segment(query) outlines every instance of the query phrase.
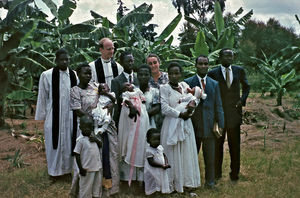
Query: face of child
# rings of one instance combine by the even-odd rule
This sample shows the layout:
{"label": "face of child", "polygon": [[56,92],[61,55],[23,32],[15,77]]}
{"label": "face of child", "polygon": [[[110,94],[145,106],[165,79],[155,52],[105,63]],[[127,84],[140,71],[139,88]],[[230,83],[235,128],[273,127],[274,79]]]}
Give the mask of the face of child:
{"label": "face of child", "polygon": [[123,90],[126,91],[133,92],[134,90],[134,89],[133,85],[128,82],[125,82],[123,85]]}
{"label": "face of child", "polygon": [[92,118],[86,117],[82,117],[80,120],[80,126],[79,126],[82,132],[82,135],[85,136],[90,136],[90,135],[93,130],[93,122]]}
{"label": "face of child", "polygon": [[148,83],[150,79],[150,73],[148,69],[146,68],[143,68],[139,69],[139,70],[137,74],[137,77],[141,85],[142,84],[148,84]]}
{"label": "face of child", "polygon": [[85,84],[90,82],[91,78],[91,71],[90,67],[84,67],[82,68],[81,69],[81,70],[78,76],[80,81],[80,82]]}
{"label": "face of child", "polygon": [[100,94],[105,93],[109,93],[110,89],[106,83],[101,83],[99,86],[99,92]]}
{"label": "face of child", "polygon": [[157,148],[160,144],[160,133],[153,133],[150,138],[149,141],[150,146],[154,148]]}
{"label": "face of child", "polygon": [[178,83],[182,75],[179,67],[173,67],[171,68],[170,68],[168,72],[169,80],[171,83],[176,84]]}

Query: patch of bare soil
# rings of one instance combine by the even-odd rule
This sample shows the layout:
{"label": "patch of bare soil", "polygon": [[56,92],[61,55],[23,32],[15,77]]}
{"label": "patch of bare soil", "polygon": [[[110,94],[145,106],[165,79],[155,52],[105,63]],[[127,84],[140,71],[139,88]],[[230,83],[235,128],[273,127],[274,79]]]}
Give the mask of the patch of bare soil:
{"label": "patch of bare soil", "polygon": [[44,146],[43,137],[43,122],[35,121],[33,115],[27,119],[20,120],[18,119],[6,119],[6,123],[9,125],[10,129],[4,129],[0,130],[0,161],[1,159],[0,168],[0,172],[12,171],[16,168],[18,168],[14,166],[39,166],[45,164],[46,167],[46,162]]}
{"label": "patch of bare soil", "polygon": [[284,105],[279,107],[274,103],[276,103],[275,99],[271,98],[263,98],[257,95],[254,97],[248,98],[246,107],[243,110],[243,124],[241,127],[242,133],[242,147],[246,147],[251,148],[259,146],[263,149],[264,143],[266,147],[274,147],[279,146],[286,143],[295,136],[300,136],[300,109],[293,107],[294,101],[291,99],[285,99],[283,102]]}
{"label": "patch of bare soil", "polygon": [[[253,94],[248,98],[246,107],[243,109],[244,115],[242,130],[242,147],[249,149],[259,147],[263,148],[265,139],[265,145],[270,147],[275,147],[288,142],[292,137],[300,135],[299,109],[292,108],[293,100],[284,98],[282,107],[275,107],[275,99],[271,98],[262,98],[257,95]],[[12,160],[8,160],[8,158],[13,158],[19,148],[21,156],[20,161],[32,167],[43,165],[46,167],[46,159],[43,140],[43,122],[35,121],[33,116],[31,116],[27,119],[6,119],[6,123],[10,126],[10,129],[4,129],[0,130],[0,172],[13,171],[14,169]]]}

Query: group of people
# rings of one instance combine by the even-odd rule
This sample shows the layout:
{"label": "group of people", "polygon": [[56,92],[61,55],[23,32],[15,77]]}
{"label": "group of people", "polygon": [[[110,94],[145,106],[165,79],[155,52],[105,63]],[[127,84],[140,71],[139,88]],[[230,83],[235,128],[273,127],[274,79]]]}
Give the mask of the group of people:
{"label": "group of people", "polygon": [[[182,81],[183,68],[176,61],[169,64],[166,72],[160,71],[160,59],[155,53],[147,56],[146,63],[139,66],[136,73],[133,71],[134,61],[133,54],[128,51],[122,52],[119,58],[119,63],[113,59],[114,51],[113,42],[108,38],[102,38],[99,43],[101,55],[96,61],[79,65],[75,72],[69,68],[69,54],[65,49],[61,49],[56,52],[56,67],[42,73],[40,79],[36,115],[36,120],[45,120],[44,126],[46,155],[49,175],[54,178],[74,172],[71,188],[71,195],[75,197],[101,197],[104,192],[108,196],[118,193],[121,186],[142,188],[146,195],[158,192],[162,193],[183,192],[187,189],[195,189],[201,185],[201,181],[198,157],[199,151],[202,145],[205,168],[205,188],[214,189],[216,183],[222,176],[223,146],[227,134],[231,163],[230,180],[235,181],[239,180],[240,165],[240,127],[242,120],[242,106],[245,106],[250,87],[245,72],[242,67],[232,65],[234,56],[232,49],[226,48],[222,49],[219,54],[220,66],[209,71],[209,60],[207,56],[201,55],[195,59],[196,74]],[[240,85],[242,85],[242,95],[240,95]]]}

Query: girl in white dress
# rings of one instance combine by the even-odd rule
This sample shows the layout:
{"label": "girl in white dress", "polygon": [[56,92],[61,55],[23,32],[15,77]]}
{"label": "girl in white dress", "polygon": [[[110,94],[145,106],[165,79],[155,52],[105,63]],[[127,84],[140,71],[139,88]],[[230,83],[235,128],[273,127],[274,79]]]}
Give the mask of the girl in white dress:
{"label": "girl in white dress", "polygon": [[168,160],[167,157],[163,151],[164,150],[162,146],[160,144],[160,131],[157,129],[152,128],[148,130],[147,135],[147,141],[148,143],[146,149],[146,157],[145,162],[144,173],[145,191],[146,195],[149,195],[155,192],[170,193],[169,181],[167,172],[166,168],[167,169],[172,167],[168,164]]}
{"label": "girl in white dress", "polygon": [[[194,188],[199,187],[201,183],[200,180],[200,173],[198,161],[198,154],[196,146],[195,137],[193,127],[191,120],[191,113],[188,111],[181,112],[176,109],[181,98],[188,94],[189,86],[184,82],[179,82],[179,80],[182,76],[182,70],[181,66],[177,63],[171,63],[168,68],[169,83],[161,86],[160,88],[161,98],[161,104],[162,112],[165,116],[161,132],[161,143],[164,148],[170,164],[172,168],[168,170],[169,180],[171,188],[171,191],[175,190],[178,192],[183,192],[185,187]],[[183,139],[178,140],[173,144],[168,144],[169,135],[170,131],[170,123],[174,118],[178,119],[182,119],[186,121],[185,127],[182,129],[185,131],[180,131],[180,133],[184,133]]]}
{"label": "girl in white dress", "polygon": [[134,88],[132,84],[127,82],[123,84],[123,89],[124,91],[122,95],[123,101],[122,107],[120,115],[119,124],[118,140],[119,140],[121,160],[120,165],[120,179],[123,181],[128,181],[129,187],[132,180],[139,181],[143,181],[143,172],[145,155],[146,141],[146,131],[150,128],[149,119],[145,104],[145,98],[143,92],[138,88]]}

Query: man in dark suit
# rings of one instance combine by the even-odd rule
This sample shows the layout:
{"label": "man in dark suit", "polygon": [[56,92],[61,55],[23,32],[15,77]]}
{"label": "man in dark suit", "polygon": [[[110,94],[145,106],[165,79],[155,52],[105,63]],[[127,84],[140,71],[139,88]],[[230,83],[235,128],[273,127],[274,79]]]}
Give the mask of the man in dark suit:
{"label": "man in dark suit", "polygon": [[[134,63],[134,59],[133,55],[130,52],[126,51],[120,55],[120,63],[122,66],[124,70],[122,73],[111,81],[111,91],[115,93],[117,100],[117,104],[114,109],[114,113],[113,118],[115,122],[117,127],[118,127],[119,119],[121,108],[122,98],[121,98],[123,83],[128,82],[135,85],[139,85],[137,77],[134,73],[133,70]],[[133,109],[131,108],[131,110],[135,110]]]}
{"label": "man in dark suit", "polygon": [[[231,161],[230,168],[231,166],[230,179],[233,181],[237,181],[239,178],[240,164],[240,126],[242,122],[242,106],[245,106],[248,95],[250,90],[250,86],[247,80],[245,72],[242,67],[236,66],[231,65],[233,61],[234,55],[233,51],[228,48],[223,48],[219,53],[220,66],[212,70],[207,75],[219,82],[223,107],[225,118],[225,125],[224,132],[222,137],[216,141],[216,153],[215,170],[216,178],[220,179],[222,176],[223,148],[226,132],[227,136]],[[240,83],[242,86],[242,95],[240,98]]]}
{"label": "man in dark suit", "polygon": [[189,78],[184,80],[192,88],[198,86],[202,88],[207,95],[207,99],[201,99],[200,103],[196,108],[194,113],[192,117],[192,121],[195,133],[197,147],[198,153],[202,143],[202,148],[204,157],[205,167],[205,186],[208,188],[214,188],[215,184],[215,171],[214,167],[215,159],[215,140],[216,138],[213,132],[213,126],[216,121],[221,131],[224,126],[224,114],[223,112],[219,86],[217,81],[214,80],[207,76],[209,65],[209,61],[207,56],[201,55],[196,59],[195,66],[197,70],[197,74]]}

